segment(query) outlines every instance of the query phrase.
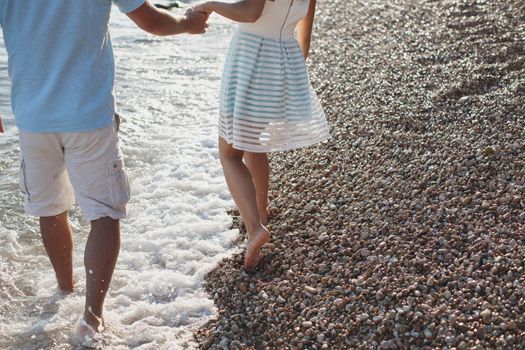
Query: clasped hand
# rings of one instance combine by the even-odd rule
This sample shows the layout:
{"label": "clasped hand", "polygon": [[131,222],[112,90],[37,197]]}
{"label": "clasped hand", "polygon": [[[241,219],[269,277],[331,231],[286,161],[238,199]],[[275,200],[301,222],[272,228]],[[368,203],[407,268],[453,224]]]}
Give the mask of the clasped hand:
{"label": "clasped hand", "polygon": [[201,34],[205,33],[206,29],[208,26],[207,22],[209,15],[203,12],[197,11],[192,7],[188,9],[185,13],[185,17],[187,18],[188,28],[188,33],[193,34]]}
{"label": "clasped hand", "polygon": [[206,21],[209,17],[209,15],[214,11],[210,9],[208,2],[204,2],[193,6],[186,12],[187,16],[189,13],[199,13],[204,15],[206,19]]}

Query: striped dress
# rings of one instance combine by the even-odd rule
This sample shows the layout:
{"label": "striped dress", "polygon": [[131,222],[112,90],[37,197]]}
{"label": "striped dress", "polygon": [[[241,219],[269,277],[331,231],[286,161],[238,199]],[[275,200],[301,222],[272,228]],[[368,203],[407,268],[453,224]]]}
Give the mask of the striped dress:
{"label": "striped dress", "polygon": [[311,86],[305,62],[295,35],[296,24],[307,14],[309,0],[267,0],[260,19],[253,23],[240,23],[234,35],[228,52],[221,82],[220,103],[219,135],[236,149],[253,152],[282,151],[312,145],[328,138],[329,134],[324,113],[316,95]]}

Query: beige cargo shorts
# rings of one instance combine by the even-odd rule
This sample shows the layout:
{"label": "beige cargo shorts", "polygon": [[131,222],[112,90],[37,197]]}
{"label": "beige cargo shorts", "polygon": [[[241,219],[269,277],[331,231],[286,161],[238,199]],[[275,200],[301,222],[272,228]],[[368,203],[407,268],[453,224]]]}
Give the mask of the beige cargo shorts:
{"label": "beige cargo shorts", "polygon": [[117,121],[105,128],[87,132],[49,133],[35,133],[19,131],[21,153],[20,162],[20,187],[25,199],[25,210],[27,214],[42,217],[57,215],[71,208],[76,198],[85,219],[90,221],[105,217],[120,219],[126,216],[126,204],[130,198],[130,186],[126,171],[117,133]]}

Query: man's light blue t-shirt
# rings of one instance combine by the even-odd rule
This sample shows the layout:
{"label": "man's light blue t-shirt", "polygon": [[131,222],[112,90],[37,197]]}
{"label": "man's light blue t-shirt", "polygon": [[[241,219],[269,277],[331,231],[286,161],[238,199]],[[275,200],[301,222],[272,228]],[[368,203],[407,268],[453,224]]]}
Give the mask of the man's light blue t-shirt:
{"label": "man's light blue t-shirt", "polygon": [[[0,0],[0,23],[8,56],[8,71],[11,82],[11,103],[17,127],[22,130],[30,132],[81,132],[102,128],[110,124],[114,118],[115,104],[113,91],[114,79],[114,61],[108,26],[112,0]],[[146,0],[113,0],[122,12],[129,13],[143,4]]]}

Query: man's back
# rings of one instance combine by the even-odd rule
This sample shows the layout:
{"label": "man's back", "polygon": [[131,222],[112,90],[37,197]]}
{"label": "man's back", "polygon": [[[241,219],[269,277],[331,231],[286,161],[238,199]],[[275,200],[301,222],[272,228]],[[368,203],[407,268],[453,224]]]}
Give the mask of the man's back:
{"label": "man's back", "polygon": [[[9,61],[9,74],[12,85],[12,105],[17,125],[21,130],[33,132],[64,132],[87,131],[101,128],[111,123],[114,113],[114,97],[112,92],[114,79],[114,61],[108,29],[108,23],[112,0],[93,0],[87,1],[65,0],[43,0],[33,1],[11,0],[0,0],[0,23],[2,27]],[[145,0],[122,0],[117,2],[123,11],[136,8],[142,4]]]}

